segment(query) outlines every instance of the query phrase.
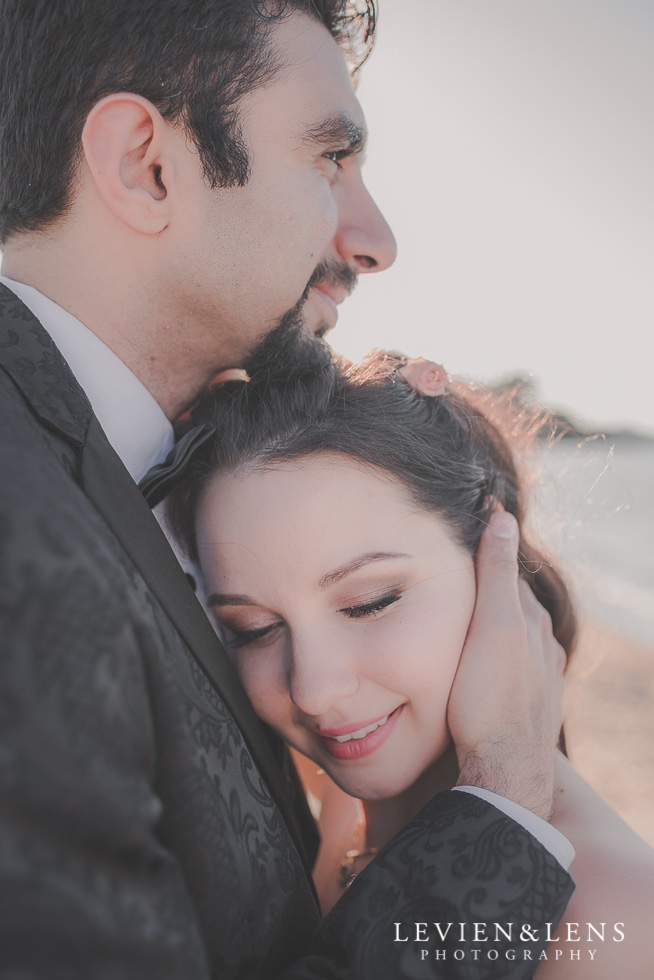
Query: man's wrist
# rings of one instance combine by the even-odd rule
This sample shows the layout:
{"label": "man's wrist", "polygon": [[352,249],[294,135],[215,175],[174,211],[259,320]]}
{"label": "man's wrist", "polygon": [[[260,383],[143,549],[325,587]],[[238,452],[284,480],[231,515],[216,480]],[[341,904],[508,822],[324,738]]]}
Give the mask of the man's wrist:
{"label": "man's wrist", "polygon": [[566,871],[575,857],[575,849],[569,840],[556,828],[530,810],[490,790],[474,786],[457,785],[454,789],[461,792],[465,792],[485,800],[521,826],[545,847]]}
{"label": "man's wrist", "polygon": [[553,809],[554,783],[554,767],[553,752],[551,767],[544,767],[541,760],[526,772],[523,757],[512,759],[509,753],[505,753],[501,758],[491,760],[477,751],[471,750],[466,753],[461,763],[457,787],[473,787],[488,791],[513,802],[530,811],[543,820],[549,822]]}

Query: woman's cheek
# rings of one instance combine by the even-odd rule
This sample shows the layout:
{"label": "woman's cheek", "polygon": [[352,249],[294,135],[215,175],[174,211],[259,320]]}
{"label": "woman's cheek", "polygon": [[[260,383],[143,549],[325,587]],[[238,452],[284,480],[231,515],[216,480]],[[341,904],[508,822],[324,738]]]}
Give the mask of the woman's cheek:
{"label": "woman's cheek", "polygon": [[441,683],[449,673],[456,670],[466,638],[475,603],[475,589],[474,570],[466,569],[459,575],[453,576],[447,586],[435,589],[428,582],[406,596],[407,601],[402,610],[389,623],[385,639],[400,652],[404,668],[425,671],[425,680],[437,674]]}
{"label": "woman's cheek", "polygon": [[236,669],[247,694],[257,714],[265,721],[273,725],[275,724],[284,700],[283,692],[279,682],[279,666],[274,655],[269,654],[260,656],[254,651],[240,651],[236,658]]}

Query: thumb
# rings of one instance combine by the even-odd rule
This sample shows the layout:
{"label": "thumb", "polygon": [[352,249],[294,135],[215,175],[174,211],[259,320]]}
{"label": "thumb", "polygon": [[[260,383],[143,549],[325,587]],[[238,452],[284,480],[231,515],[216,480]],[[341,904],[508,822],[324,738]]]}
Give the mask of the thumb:
{"label": "thumb", "polygon": [[223,370],[212,379],[212,386],[215,385],[230,381],[243,381],[248,382],[250,379],[245,370],[238,368],[231,368]]}
{"label": "thumb", "polygon": [[517,559],[519,531],[516,519],[506,511],[500,510],[492,514],[489,523],[482,536],[478,549],[476,566],[477,576],[477,602],[475,610],[475,618],[484,613],[495,618],[520,612],[520,603],[518,585],[518,563]]}

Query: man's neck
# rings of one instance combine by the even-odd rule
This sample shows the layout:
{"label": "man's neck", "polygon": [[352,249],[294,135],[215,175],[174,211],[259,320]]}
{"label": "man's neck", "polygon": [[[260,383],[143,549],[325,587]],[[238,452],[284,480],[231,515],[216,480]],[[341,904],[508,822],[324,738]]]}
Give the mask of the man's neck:
{"label": "man's neck", "polygon": [[[76,248],[65,241],[55,244],[41,240],[29,244],[23,241],[16,246],[9,244],[3,257],[2,275],[33,287],[77,318],[116,355],[151,393],[167,417],[173,422],[194,401],[216,371],[210,366],[199,369],[191,354],[185,357],[184,349],[176,349],[180,328],[173,315],[167,317],[155,300],[150,301],[142,283],[148,278],[119,268],[111,277],[88,266]],[[70,269],[78,272],[73,278]]]}

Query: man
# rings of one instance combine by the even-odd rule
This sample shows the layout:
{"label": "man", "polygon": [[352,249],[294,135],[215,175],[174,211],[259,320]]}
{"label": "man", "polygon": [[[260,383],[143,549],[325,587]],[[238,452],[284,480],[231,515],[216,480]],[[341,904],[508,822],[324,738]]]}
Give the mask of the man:
{"label": "man", "polygon": [[[355,885],[320,928],[305,849],[307,819],[292,804],[293,775],[277,745],[271,748],[137,483],[172,447],[172,424],[220,371],[238,366],[271,331],[301,318],[308,333],[325,333],[358,273],[383,270],[394,260],[393,236],[360,181],[364,123],[343,56],[373,24],[338,0],[259,4],[251,0],[115,0],[111,5],[82,0],[1,0],[0,217],[4,254],[0,307],[2,430],[2,677],[0,759],[1,977],[353,977],[415,976],[419,959],[394,932],[393,921],[524,921],[540,931],[535,951],[544,945],[543,925],[561,916],[573,887],[565,870],[529,831],[547,839],[552,790],[551,759],[561,675],[560,656],[541,611],[519,600],[512,524],[500,517],[482,544],[479,602],[452,698],[450,721],[468,791],[439,795]],[[531,963],[520,959],[485,965],[486,975],[527,977]],[[494,789],[505,795],[498,808],[478,796]],[[512,724],[498,733],[496,721],[509,707]],[[449,960],[446,976],[471,968]],[[500,693],[488,701],[489,676]]]}

